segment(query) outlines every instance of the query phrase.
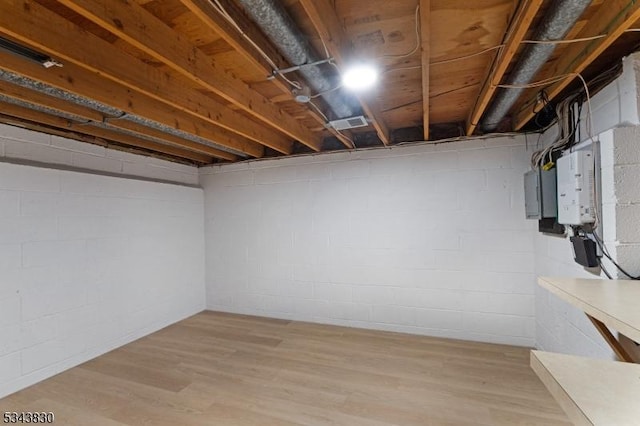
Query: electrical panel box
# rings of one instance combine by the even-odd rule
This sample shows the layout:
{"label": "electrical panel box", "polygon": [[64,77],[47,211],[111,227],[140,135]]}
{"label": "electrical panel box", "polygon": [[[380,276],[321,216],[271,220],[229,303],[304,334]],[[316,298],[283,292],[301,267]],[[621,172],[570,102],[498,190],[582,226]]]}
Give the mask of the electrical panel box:
{"label": "electrical panel box", "polygon": [[524,178],[525,200],[525,210],[527,219],[538,219],[553,218],[557,217],[557,200],[556,169],[546,171],[541,169],[525,173]]}
{"label": "electrical panel box", "polygon": [[595,222],[594,199],[595,182],[594,171],[594,159],[592,151],[577,151],[561,157],[557,160],[558,214],[558,223],[566,225],[581,225]]}

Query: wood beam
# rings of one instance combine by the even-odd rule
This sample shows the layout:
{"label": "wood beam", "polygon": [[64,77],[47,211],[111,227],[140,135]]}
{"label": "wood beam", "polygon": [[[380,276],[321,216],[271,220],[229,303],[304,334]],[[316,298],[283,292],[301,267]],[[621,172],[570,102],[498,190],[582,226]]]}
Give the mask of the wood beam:
{"label": "wood beam", "polygon": [[[326,0],[299,0],[305,10],[320,37],[325,43],[330,54],[335,60],[338,66],[344,66],[347,61],[354,56],[352,46],[347,35],[333,6]],[[385,146],[390,144],[390,136],[388,127],[384,121],[379,107],[375,99],[368,99],[363,95],[357,95],[356,97],[360,103],[366,115],[370,118],[378,136]]]}
{"label": "wood beam", "polygon": [[430,121],[429,117],[430,109],[430,36],[431,4],[430,0],[419,0],[420,33],[421,39],[421,64],[423,107],[423,136],[425,141],[429,140],[429,127]]}
{"label": "wood beam", "polygon": [[308,146],[315,151],[320,151],[322,143],[320,136],[313,133],[298,121],[272,103],[265,97],[254,91],[244,82],[228,73],[198,48],[142,7],[132,2],[106,2],[98,0],[58,0],[63,4],[132,45],[162,62],[194,83],[212,92],[237,106],[245,112]]}
{"label": "wood beam", "polygon": [[240,151],[260,158],[264,152],[264,147],[251,141],[246,140],[223,129],[214,129],[207,123],[166,105],[159,103],[144,95],[131,90],[124,86],[115,84],[93,73],[87,71],[72,63],[65,64],[61,69],[57,67],[46,69],[38,64],[18,57],[0,50],[0,69],[31,79],[36,83],[41,83],[66,92],[71,96],[79,96],[86,99],[94,100],[100,103],[128,113],[140,116],[169,127],[177,129],[212,141],[219,142],[220,131],[227,132],[226,136],[233,138],[243,147]]}
{"label": "wood beam", "polygon": [[213,141],[238,151],[254,156],[262,156],[261,143],[290,154],[291,142],[283,136],[272,131],[223,105],[219,102],[185,85],[181,79],[153,67],[122,51],[115,46],[95,36],[31,0],[8,0],[0,2],[0,31],[18,40],[63,61],[65,65],[75,64],[112,81],[103,81],[102,85],[109,89],[116,85],[124,85],[133,90],[207,122],[206,126]]}
{"label": "wood beam", "polygon": [[[605,34],[606,36],[589,42],[570,45],[554,63],[544,71],[539,80],[550,77],[567,75],[568,76],[544,89],[549,99],[553,99],[577,77],[576,73],[580,73],[586,68],[640,18],[640,2],[633,0],[609,0],[602,3],[597,11],[576,38],[586,38]],[[516,130],[520,129],[532,119],[535,114],[529,105],[535,105],[537,93],[521,103],[514,109],[516,116],[514,121]]]}
{"label": "wood beam", "polygon": [[467,136],[471,136],[474,132],[477,126],[503,77],[506,72],[508,67],[519,48],[544,0],[523,0],[515,13],[503,42],[504,48],[500,50],[483,80],[483,84],[467,122],[467,127],[466,132]]}
{"label": "wood beam", "polygon": [[93,136],[135,147],[146,149],[170,155],[195,161],[202,164],[208,164],[212,162],[213,157],[183,149],[133,137],[132,136],[84,124],[75,123],[69,120],[42,112],[0,101],[0,110],[2,114],[44,124],[61,129],[72,130],[76,132]]}
{"label": "wood beam", "polygon": [[7,97],[42,107],[50,108],[63,113],[72,115],[84,120],[101,123],[113,128],[122,130],[128,133],[134,133],[139,136],[160,139],[169,144],[175,145],[182,148],[214,157],[230,161],[235,161],[239,158],[235,155],[221,150],[186,139],[177,137],[173,135],[129,121],[125,120],[112,119],[107,122],[104,115],[95,110],[69,102],[35,91],[0,80],[0,93]]}

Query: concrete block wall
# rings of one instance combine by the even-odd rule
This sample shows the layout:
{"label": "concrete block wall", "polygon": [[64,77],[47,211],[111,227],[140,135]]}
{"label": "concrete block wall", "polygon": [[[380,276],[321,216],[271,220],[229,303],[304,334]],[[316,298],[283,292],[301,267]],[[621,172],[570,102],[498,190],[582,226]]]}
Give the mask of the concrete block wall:
{"label": "concrete block wall", "polygon": [[524,220],[523,175],[528,166],[524,137],[509,137],[444,144],[397,147],[392,149],[330,154],[202,168],[201,182],[204,188],[207,254],[207,305],[208,309],[474,340],[525,345],[534,344],[534,223]]}
{"label": "concrete block wall", "polygon": [[0,397],[27,386],[198,312],[204,308],[204,263],[203,194],[201,189],[183,186],[27,166],[0,162]]}
{"label": "concrete block wall", "polygon": [[24,160],[64,167],[83,169],[114,174],[148,178],[193,185],[198,185],[198,172],[196,167],[111,149],[62,137],[38,132],[15,126],[0,124],[0,161],[17,161]]}
{"label": "concrete block wall", "polygon": [[[608,246],[621,266],[631,275],[640,276],[640,126],[616,128],[613,132],[612,163],[612,176],[614,187],[615,210],[610,213],[615,216],[615,238]],[[617,275],[620,279],[628,277],[618,271]],[[612,265],[609,270],[616,271]]]}

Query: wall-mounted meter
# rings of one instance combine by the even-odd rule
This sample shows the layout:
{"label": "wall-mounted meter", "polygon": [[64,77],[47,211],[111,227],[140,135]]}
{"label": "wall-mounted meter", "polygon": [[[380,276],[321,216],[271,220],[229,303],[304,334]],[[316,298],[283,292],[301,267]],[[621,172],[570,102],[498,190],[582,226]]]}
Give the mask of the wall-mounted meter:
{"label": "wall-mounted meter", "polygon": [[557,181],[558,223],[566,225],[582,225],[595,222],[594,199],[594,157],[591,151],[584,150],[574,152],[559,158],[557,162]]}

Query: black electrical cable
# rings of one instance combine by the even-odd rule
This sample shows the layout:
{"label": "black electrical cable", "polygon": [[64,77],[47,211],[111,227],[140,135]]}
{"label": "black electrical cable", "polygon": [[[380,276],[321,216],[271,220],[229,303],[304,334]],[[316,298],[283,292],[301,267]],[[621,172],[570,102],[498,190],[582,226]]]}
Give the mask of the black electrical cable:
{"label": "black electrical cable", "polygon": [[630,274],[621,267],[610,255],[606,254],[605,253],[606,258],[612,262],[616,268],[629,278],[633,280],[640,280],[640,276],[634,276]]}
{"label": "black electrical cable", "polygon": [[606,269],[602,263],[600,258],[598,258],[598,263],[600,268],[605,275],[606,276],[610,279],[613,279],[611,275]]}
{"label": "black electrical cable", "polygon": [[621,272],[625,275],[632,280],[640,280],[640,276],[634,276],[630,274],[617,263],[610,255],[603,242],[593,230],[592,234],[598,245],[602,251],[603,255]]}

